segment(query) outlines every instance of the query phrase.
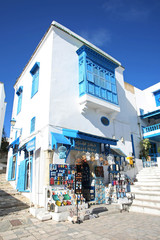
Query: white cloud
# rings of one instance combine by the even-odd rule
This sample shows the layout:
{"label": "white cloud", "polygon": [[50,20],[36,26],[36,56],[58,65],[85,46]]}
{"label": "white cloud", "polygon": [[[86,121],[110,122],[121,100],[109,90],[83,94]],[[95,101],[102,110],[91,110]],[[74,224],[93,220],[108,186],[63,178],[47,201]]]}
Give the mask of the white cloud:
{"label": "white cloud", "polygon": [[87,30],[81,31],[80,35],[93,44],[99,47],[101,47],[105,45],[108,45],[111,40],[111,35],[109,31],[105,29],[97,29],[95,30]]}
{"label": "white cloud", "polygon": [[103,5],[102,7],[109,16],[116,19],[119,18],[120,18],[124,20],[139,20],[148,18],[150,14],[154,8],[155,7],[153,3],[151,8],[149,5],[145,4],[145,1],[141,0],[133,0],[135,1],[127,0],[107,0]]}

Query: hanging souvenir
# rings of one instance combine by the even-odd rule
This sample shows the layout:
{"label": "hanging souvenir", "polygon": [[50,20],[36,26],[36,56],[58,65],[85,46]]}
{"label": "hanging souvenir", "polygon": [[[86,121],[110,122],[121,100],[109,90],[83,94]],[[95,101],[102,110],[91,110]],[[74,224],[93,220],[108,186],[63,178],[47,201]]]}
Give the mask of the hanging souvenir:
{"label": "hanging souvenir", "polygon": [[86,161],[86,155],[83,151],[82,156],[82,160],[85,161]]}
{"label": "hanging souvenir", "polygon": [[92,162],[95,161],[95,156],[92,152],[91,156],[91,160]]}
{"label": "hanging souvenir", "polygon": [[98,161],[99,159],[99,154],[97,152],[95,155],[95,160]]}
{"label": "hanging souvenir", "polygon": [[86,160],[89,161],[91,160],[91,155],[88,151],[86,154]]}
{"label": "hanging souvenir", "polygon": [[100,154],[99,159],[101,162],[102,160],[103,162],[104,158],[102,154]]}
{"label": "hanging souvenir", "polygon": [[66,154],[67,148],[66,147],[62,145],[62,146],[59,147],[58,150],[59,159],[65,159],[66,158]]}

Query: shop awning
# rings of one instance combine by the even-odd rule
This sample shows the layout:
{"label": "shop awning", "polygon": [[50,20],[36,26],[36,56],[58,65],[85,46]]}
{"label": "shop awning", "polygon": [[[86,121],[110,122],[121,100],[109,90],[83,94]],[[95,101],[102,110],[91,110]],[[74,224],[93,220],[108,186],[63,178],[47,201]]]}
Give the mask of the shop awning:
{"label": "shop awning", "polygon": [[127,155],[119,148],[114,147],[110,147],[110,150],[111,154],[120,156],[125,157],[127,157]]}
{"label": "shop awning", "polygon": [[107,138],[99,136],[93,135],[86,133],[81,132],[77,130],[65,129],[63,129],[63,132],[64,136],[71,138],[75,138],[84,140],[92,142],[107,144],[112,145],[117,145],[117,142],[118,140]]}
{"label": "shop awning", "polygon": [[51,132],[52,140],[52,150],[53,148],[57,149],[57,144],[59,143],[60,144],[71,145],[70,141],[68,140],[70,139],[68,139],[62,134]]}
{"label": "shop awning", "polygon": [[16,145],[19,145],[19,137],[15,139],[8,147],[8,149],[11,148],[15,148]]}

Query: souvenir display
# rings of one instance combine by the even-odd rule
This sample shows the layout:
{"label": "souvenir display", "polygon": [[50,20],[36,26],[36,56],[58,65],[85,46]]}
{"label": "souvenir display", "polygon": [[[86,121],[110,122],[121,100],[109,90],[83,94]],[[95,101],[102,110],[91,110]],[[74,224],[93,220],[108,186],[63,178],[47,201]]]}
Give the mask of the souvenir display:
{"label": "souvenir display", "polygon": [[[50,185],[46,191],[46,209],[54,214],[55,213],[69,212],[66,214],[74,223],[74,217],[77,222],[84,218],[86,211],[85,209],[88,208],[88,204],[108,204],[117,203],[124,200],[127,198],[127,194],[130,190],[130,180],[124,173],[120,172],[126,168],[124,167],[130,165],[125,160],[120,157],[109,154],[106,156],[102,154],[90,152],[89,151],[81,153],[76,156],[75,165],[61,164],[50,164]],[[108,171],[108,184],[104,185],[105,180],[106,182],[104,171]],[[65,153],[64,149],[59,149],[59,153]]]}
{"label": "souvenir display", "polygon": [[56,185],[66,185],[69,189],[73,189],[74,187],[74,183],[75,167],[73,166],[71,166],[59,164],[50,164],[50,184],[51,186]]}

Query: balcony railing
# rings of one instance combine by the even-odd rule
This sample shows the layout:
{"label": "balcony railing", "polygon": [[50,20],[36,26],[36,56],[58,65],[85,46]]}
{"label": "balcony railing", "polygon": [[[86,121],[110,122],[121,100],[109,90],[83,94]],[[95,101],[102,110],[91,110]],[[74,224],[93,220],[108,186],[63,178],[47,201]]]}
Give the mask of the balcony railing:
{"label": "balcony railing", "polygon": [[160,123],[157,124],[143,128],[143,132],[144,134],[147,133],[152,132],[158,130],[160,130]]}

